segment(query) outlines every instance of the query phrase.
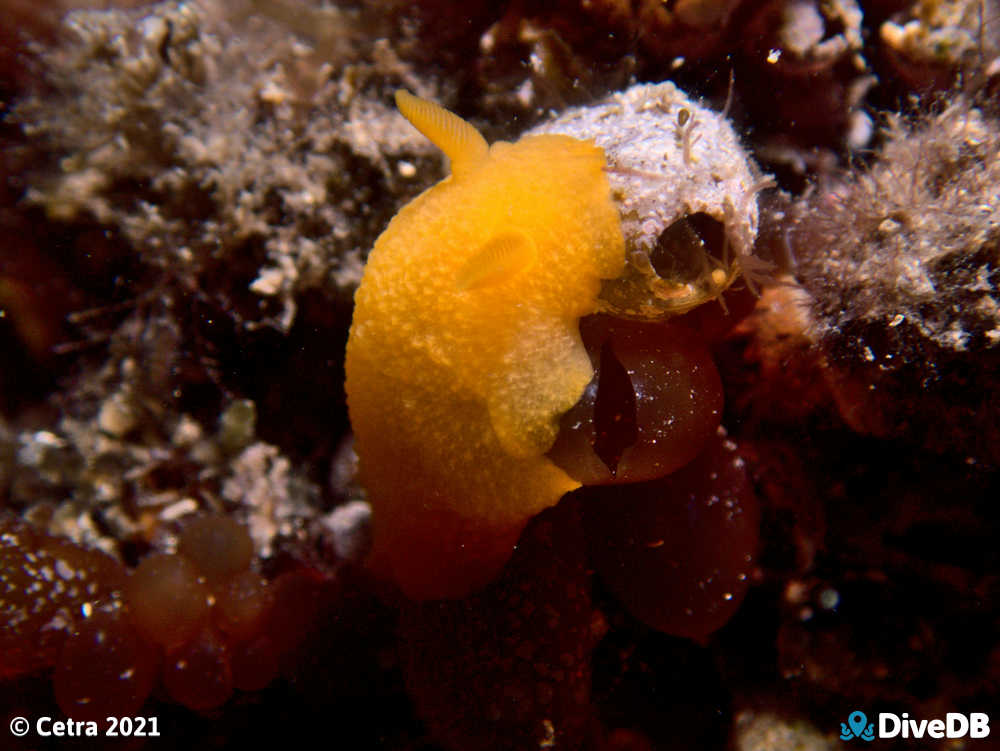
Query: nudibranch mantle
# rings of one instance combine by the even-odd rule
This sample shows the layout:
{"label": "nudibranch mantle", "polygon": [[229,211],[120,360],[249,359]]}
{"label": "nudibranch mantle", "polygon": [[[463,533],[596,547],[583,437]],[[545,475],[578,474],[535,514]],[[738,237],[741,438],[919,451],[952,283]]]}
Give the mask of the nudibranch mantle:
{"label": "nudibranch mantle", "polygon": [[346,391],[362,477],[374,510],[373,567],[393,580],[410,597],[421,599],[461,596],[491,581],[507,561],[526,521],[579,485],[544,455],[556,438],[559,417],[575,404],[594,374],[578,330],[578,319],[597,310],[601,281],[619,276],[625,266],[625,247],[619,215],[606,177],[604,152],[591,142],[563,135],[527,136],[515,143],[498,142],[490,146],[470,124],[432,104],[400,91],[396,101],[402,113],[450,158],[452,174],[402,208],[373,246],[358,292],[346,356]]}

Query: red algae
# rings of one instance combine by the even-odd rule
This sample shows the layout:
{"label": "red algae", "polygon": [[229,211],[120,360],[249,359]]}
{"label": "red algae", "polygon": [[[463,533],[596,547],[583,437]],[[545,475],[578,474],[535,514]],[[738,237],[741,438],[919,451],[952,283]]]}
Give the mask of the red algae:
{"label": "red algae", "polygon": [[[193,555],[157,553],[147,556],[131,574],[114,558],[39,531],[12,516],[0,516],[0,611],[10,625],[0,636],[0,680],[52,669],[55,700],[66,715],[80,721],[103,721],[105,717],[138,712],[159,681],[171,700],[198,712],[218,708],[237,690],[261,690],[287,667],[290,671],[300,664],[298,651],[329,603],[329,580],[309,569],[293,569],[269,581],[252,568],[252,556],[245,555],[248,532],[236,522],[213,516],[193,520],[182,535],[180,550]],[[216,543],[222,553],[216,559],[209,554]]]}
{"label": "red algae", "polygon": [[639,484],[578,490],[584,512],[583,518],[595,567],[607,587],[618,596],[632,614],[650,626],[673,635],[702,640],[729,620],[740,604],[752,579],[759,534],[759,507],[735,445],[720,436],[714,438],[697,459],[679,471],[662,479]]}
{"label": "red algae", "polygon": [[226,702],[233,692],[233,681],[228,649],[218,634],[208,627],[201,629],[194,638],[168,655],[163,674],[163,683],[171,698],[190,709],[205,710],[216,708]]}
{"label": "red algae", "polygon": [[273,594],[266,580],[255,571],[247,570],[237,574],[219,586],[214,590],[215,600],[213,611],[213,619],[218,628],[226,634],[234,641],[245,641],[260,631],[272,604]]}
{"label": "red algae", "polygon": [[124,716],[136,713],[142,706],[153,688],[159,667],[159,654],[157,649],[143,639],[122,608],[111,611],[99,611],[80,621],[67,638],[58,657],[53,679],[55,696],[61,710],[75,720],[102,722],[109,715]]}
{"label": "red algae", "polygon": [[591,605],[583,535],[576,501],[569,499],[533,518],[520,538],[517,549],[501,576],[483,590],[462,600],[403,604],[401,616],[401,635],[406,683],[419,712],[437,741],[447,748],[471,751],[501,748],[538,748],[549,742],[560,748],[584,748],[591,720],[590,691],[590,652],[603,634],[603,621]]}
{"label": "red algae", "polygon": [[181,534],[178,543],[178,553],[193,563],[201,574],[210,582],[221,582],[246,569],[250,566],[254,552],[253,543],[246,529],[235,520],[221,514],[212,514],[198,517],[187,525]]}
{"label": "red algae", "polygon": [[181,556],[157,553],[144,559],[129,579],[127,593],[136,624],[147,639],[168,648],[178,647],[191,639],[209,616],[209,592],[200,579],[197,569],[189,560]]}
{"label": "red algae", "polygon": [[687,327],[671,323],[642,323],[595,315],[581,320],[581,332],[595,369],[595,376],[578,403],[562,416],[560,433],[548,456],[577,480],[586,485],[644,481],[667,475],[691,461],[713,434],[720,422],[723,398],[721,381],[711,356],[701,337]]}
{"label": "red algae", "polygon": [[113,603],[118,600],[125,581],[125,571],[121,564],[102,552],[87,549],[39,531],[11,515],[0,514],[0,618],[6,626],[0,633],[0,678],[11,677],[48,667],[55,661],[64,640],[81,614],[81,607]]}

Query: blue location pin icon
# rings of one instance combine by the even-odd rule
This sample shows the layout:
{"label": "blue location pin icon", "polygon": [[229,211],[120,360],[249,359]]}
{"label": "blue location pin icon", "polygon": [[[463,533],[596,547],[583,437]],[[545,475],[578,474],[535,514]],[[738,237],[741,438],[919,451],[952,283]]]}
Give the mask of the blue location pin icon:
{"label": "blue location pin icon", "polygon": [[867,718],[864,712],[858,711],[853,711],[848,718],[848,723],[856,738],[860,738],[866,727],[867,723]]}

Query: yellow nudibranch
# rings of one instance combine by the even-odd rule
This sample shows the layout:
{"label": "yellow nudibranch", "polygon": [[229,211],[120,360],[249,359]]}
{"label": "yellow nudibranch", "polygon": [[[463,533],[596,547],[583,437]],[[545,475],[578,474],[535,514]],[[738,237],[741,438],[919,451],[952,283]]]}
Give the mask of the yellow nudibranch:
{"label": "yellow nudibranch", "polygon": [[537,135],[489,146],[473,126],[438,106],[401,91],[395,97],[400,112],[449,157],[452,174],[402,208],[374,244],[358,291],[346,359],[346,390],[362,478],[374,511],[373,567],[396,583],[408,597],[422,599],[462,596],[492,580],[507,561],[526,522],[578,484],[544,455],[556,439],[559,417],[576,403],[594,374],[577,326],[580,318],[597,310],[601,281],[622,274],[626,250],[620,220],[605,173],[605,153],[593,143],[563,135]]}

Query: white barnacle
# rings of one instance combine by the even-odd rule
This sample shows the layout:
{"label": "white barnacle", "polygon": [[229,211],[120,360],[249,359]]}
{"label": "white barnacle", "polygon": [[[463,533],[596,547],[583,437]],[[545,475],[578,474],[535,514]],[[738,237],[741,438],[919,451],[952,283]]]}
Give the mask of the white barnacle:
{"label": "white barnacle", "polygon": [[743,147],[726,116],[692,101],[671,82],[634,86],[603,101],[570,109],[530,133],[559,133],[593,141],[606,152],[608,178],[620,215],[626,243],[627,265],[624,274],[602,286],[601,309],[619,316],[644,319],[659,319],[684,312],[719,296],[741,276],[752,290],[768,278],[772,265],[752,254],[758,226],[758,193],[774,183],[768,176],[762,175]]}

